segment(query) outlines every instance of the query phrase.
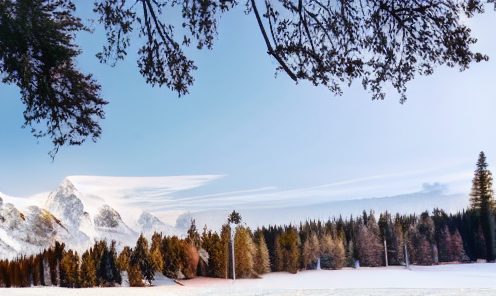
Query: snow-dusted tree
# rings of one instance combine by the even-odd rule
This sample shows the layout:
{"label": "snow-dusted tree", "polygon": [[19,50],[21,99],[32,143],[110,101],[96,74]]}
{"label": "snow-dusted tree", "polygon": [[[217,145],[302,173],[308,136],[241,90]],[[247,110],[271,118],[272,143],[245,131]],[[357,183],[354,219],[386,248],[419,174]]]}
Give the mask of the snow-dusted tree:
{"label": "snow-dusted tree", "polygon": [[318,259],[320,255],[321,251],[321,249],[319,241],[316,233],[314,232],[307,237],[307,239],[304,244],[303,249],[302,258],[303,256],[303,264],[305,268],[310,269],[315,269],[317,266]]}
{"label": "snow-dusted tree", "polygon": [[237,225],[234,240],[235,266],[236,278],[248,278],[253,276],[254,272],[254,259],[256,248],[251,236],[251,232],[249,228],[246,228],[241,225]]}
{"label": "snow-dusted tree", "polygon": [[256,252],[254,258],[254,271],[259,275],[265,274],[270,272],[270,261],[268,248],[262,231],[258,229],[255,233],[255,240],[254,240],[256,247]]}

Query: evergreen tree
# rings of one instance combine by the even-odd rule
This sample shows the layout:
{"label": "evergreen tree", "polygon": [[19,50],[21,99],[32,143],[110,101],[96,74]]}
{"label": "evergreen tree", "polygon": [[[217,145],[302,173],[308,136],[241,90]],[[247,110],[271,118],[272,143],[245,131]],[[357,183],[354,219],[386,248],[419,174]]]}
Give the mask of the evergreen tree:
{"label": "evergreen tree", "polygon": [[129,281],[131,287],[140,287],[144,286],[143,279],[143,275],[140,269],[138,262],[134,260],[131,260],[130,262],[128,275]]}
{"label": "evergreen tree", "polygon": [[201,240],[200,236],[196,227],[195,220],[193,219],[192,218],[190,227],[187,232],[189,241],[191,241],[197,249],[199,249],[201,245]]}
{"label": "evergreen tree", "polygon": [[231,233],[231,228],[228,224],[224,224],[221,229],[220,242],[222,246],[222,250],[221,254],[224,254],[223,258],[219,262],[219,272],[221,272],[222,276],[218,276],[224,278],[228,278],[230,273],[232,273],[232,267],[230,271],[229,268],[232,256],[233,255],[229,256],[230,252],[229,245],[230,247]]}
{"label": "evergreen tree", "polygon": [[254,258],[256,249],[253,241],[251,235],[250,229],[239,225],[236,229],[236,233],[234,239],[235,265],[236,278],[248,278],[253,276],[254,272]]}
{"label": "evergreen tree", "polygon": [[83,253],[81,263],[80,275],[79,279],[81,287],[94,287],[96,284],[96,272],[94,260],[90,253],[90,251],[87,251]]}
{"label": "evergreen tree", "polygon": [[97,270],[97,276],[100,285],[110,287],[115,286],[116,283],[121,284],[122,279],[119,271],[117,265],[117,256],[115,248],[116,241],[112,241],[109,249],[105,241],[101,241],[100,246],[102,247],[98,247],[95,244],[95,250],[99,249],[101,251],[101,255],[99,257],[99,262]]}
{"label": "evergreen tree", "polygon": [[125,246],[119,255],[117,259],[117,265],[119,270],[123,270],[128,272],[129,274],[129,264],[132,252],[131,248],[129,246]]}
{"label": "evergreen tree", "polygon": [[270,272],[270,261],[268,248],[264,238],[263,232],[261,230],[257,230],[254,235],[255,237],[254,241],[256,246],[256,252],[254,258],[254,271],[259,275],[265,274]]}
{"label": "evergreen tree", "polygon": [[492,181],[493,181],[491,172],[487,168],[488,166],[484,152],[481,151],[478,160],[472,183],[471,200],[471,205],[473,209],[480,212],[480,220],[485,241],[486,249],[486,257],[488,261],[495,261],[495,232],[494,209],[495,208],[494,193],[492,186]]}
{"label": "evergreen tree", "polygon": [[347,247],[346,252],[346,266],[349,267],[355,267],[355,259],[354,254],[355,250],[354,245],[352,240],[350,240]]}
{"label": "evergreen tree", "polygon": [[151,284],[154,279],[154,266],[150,254],[148,245],[148,241],[142,233],[138,239],[132,255],[130,261],[132,265],[138,265],[141,272],[144,278]]}
{"label": "evergreen tree", "polygon": [[162,239],[163,241],[162,235],[155,232],[152,236],[152,242],[150,250],[151,261],[153,264],[153,270],[155,271],[159,271],[161,272],[163,268],[163,257],[161,251]]}
{"label": "evergreen tree", "polygon": [[450,252],[451,258],[453,261],[457,261],[461,262],[467,260],[467,255],[466,255],[464,250],[462,238],[457,228],[454,233],[455,234],[451,235],[450,246]]}
{"label": "evergreen tree", "polygon": [[186,255],[183,260],[182,266],[184,266],[183,271],[183,273],[186,279],[190,279],[195,277],[197,273],[197,269],[199,260],[199,256],[197,248],[196,248],[194,243],[188,240],[185,240],[181,241],[181,247],[183,250],[182,252]]}
{"label": "evergreen tree", "polygon": [[295,229],[290,225],[280,236],[278,240],[280,247],[280,261],[279,263],[281,271],[287,271],[291,273],[297,273],[299,262],[300,253],[299,246],[299,238]]}
{"label": "evergreen tree", "polygon": [[437,239],[436,238],[437,243],[439,262],[449,262],[454,260],[452,256],[451,248],[452,248],[451,236],[447,226],[445,225],[443,229],[438,232],[440,233],[436,233]]}
{"label": "evergreen tree", "polygon": [[485,238],[482,230],[482,226],[480,225],[479,224],[478,230],[475,232],[474,237],[475,244],[474,245],[474,252],[475,258],[473,259],[480,259],[487,258],[487,250]]}
{"label": "evergreen tree", "polygon": [[319,258],[321,251],[321,249],[318,238],[316,233],[314,232],[315,233],[311,233],[305,242],[303,248],[303,253],[302,253],[304,268],[313,269],[317,268],[317,262]]}
{"label": "evergreen tree", "polygon": [[321,269],[340,269],[344,266],[345,262],[345,252],[343,244],[340,238],[335,239],[334,240],[330,234],[325,234],[322,238],[320,244],[321,249],[320,253],[321,263]]}
{"label": "evergreen tree", "polygon": [[355,248],[356,246],[357,258],[360,262],[360,266],[372,266],[370,267],[380,266],[382,261],[382,245],[378,236],[368,227],[363,224],[359,224],[357,234]]}

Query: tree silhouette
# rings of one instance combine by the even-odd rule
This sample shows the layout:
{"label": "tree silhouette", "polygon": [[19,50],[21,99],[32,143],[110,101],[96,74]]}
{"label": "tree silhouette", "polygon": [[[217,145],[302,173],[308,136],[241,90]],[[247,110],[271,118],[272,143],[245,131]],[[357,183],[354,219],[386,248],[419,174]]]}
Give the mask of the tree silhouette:
{"label": "tree silhouette", "polygon": [[[470,46],[478,41],[471,36],[471,29],[461,18],[483,13],[485,3],[495,3],[495,0],[427,0],[421,1],[365,0],[335,1],[327,0],[244,0],[245,13],[254,15],[253,24],[258,27],[267,47],[267,52],[277,63],[276,72],[284,72],[295,82],[306,81],[327,87],[333,94],[343,94],[342,86],[359,80],[363,86],[371,91],[372,99],[385,99],[384,85],[389,82],[401,95],[401,104],[406,100],[407,83],[418,75],[432,75],[435,65],[445,65],[465,70],[474,62],[489,60],[486,55],[471,51]],[[22,102],[26,105],[24,126],[30,126],[35,137],[50,137],[54,146],[52,158],[62,145],[80,145],[89,137],[95,142],[101,135],[99,120],[104,118],[103,106],[108,103],[101,98],[99,84],[91,76],[82,73],[76,68],[75,58],[82,52],[74,42],[78,31],[90,31],[74,13],[77,7],[71,0],[2,0],[0,4],[0,71],[3,83],[14,84],[20,88]],[[188,93],[195,80],[193,74],[197,67],[185,54],[184,49],[194,43],[198,49],[212,49],[218,30],[221,16],[240,4],[237,0],[184,1],[174,0],[95,0],[94,11],[106,31],[107,43],[96,57],[103,63],[115,64],[126,57],[133,38],[136,34],[143,44],[138,51],[138,70],[152,86],[165,86],[182,96]],[[181,18],[168,17],[175,7],[180,7]],[[184,28],[184,34],[176,34],[176,26]]]}
{"label": "tree silhouette", "polygon": [[491,261],[495,261],[495,231],[494,210],[495,206],[493,186],[492,181],[492,173],[487,168],[486,158],[484,152],[481,150],[472,182],[471,200],[470,198],[472,209],[480,212],[480,219],[486,247],[487,260]]}

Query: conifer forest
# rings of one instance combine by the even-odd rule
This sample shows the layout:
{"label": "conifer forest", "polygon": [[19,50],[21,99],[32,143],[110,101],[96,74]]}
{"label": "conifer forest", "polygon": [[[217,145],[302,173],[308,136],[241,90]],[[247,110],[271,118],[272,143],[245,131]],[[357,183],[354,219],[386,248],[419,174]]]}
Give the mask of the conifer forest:
{"label": "conifer forest", "polygon": [[359,217],[340,217],[327,220],[308,220],[297,225],[272,225],[252,230],[243,223],[241,214],[233,211],[219,231],[209,230],[206,224],[200,232],[193,219],[186,236],[182,238],[155,233],[149,240],[141,234],[134,246],[127,246],[118,254],[115,240],[109,243],[104,240],[96,241],[93,247],[81,254],[66,248],[64,243],[59,243],[37,255],[19,257],[14,260],[0,260],[0,287],[56,286],[77,288],[94,287],[112,287],[123,282],[127,278],[130,286],[152,285],[156,271],[171,279],[190,279],[198,276],[221,278],[255,278],[267,273],[279,271],[296,273],[300,270],[317,269],[341,269],[345,267],[403,265],[433,265],[448,262],[473,262],[479,259],[495,261],[495,222],[496,215],[491,173],[487,168],[485,156],[481,151],[472,183],[471,207],[460,212],[448,214],[441,209],[410,215],[386,213],[363,212]]}

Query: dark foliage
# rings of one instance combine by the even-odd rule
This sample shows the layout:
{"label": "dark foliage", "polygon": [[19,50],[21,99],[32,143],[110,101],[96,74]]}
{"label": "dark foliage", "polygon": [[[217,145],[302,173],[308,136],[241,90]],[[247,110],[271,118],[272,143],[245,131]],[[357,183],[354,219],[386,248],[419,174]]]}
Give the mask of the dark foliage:
{"label": "dark foliage", "polygon": [[44,1],[40,0],[1,0],[0,5],[0,72],[3,83],[14,84],[20,88],[22,102],[26,107],[24,114],[24,127],[29,126],[34,136],[38,138],[46,136],[51,138],[55,149],[50,153],[53,158],[62,145],[81,145],[88,137],[95,141],[100,137],[101,129],[98,120],[104,118],[103,106],[107,103],[100,96],[100,85],[89,75],[84,75],[76,67],[75,58],[82,52],[74,42],[76,32],[88,29],[73,14],[76,7],[71,1],[61,0]]}

